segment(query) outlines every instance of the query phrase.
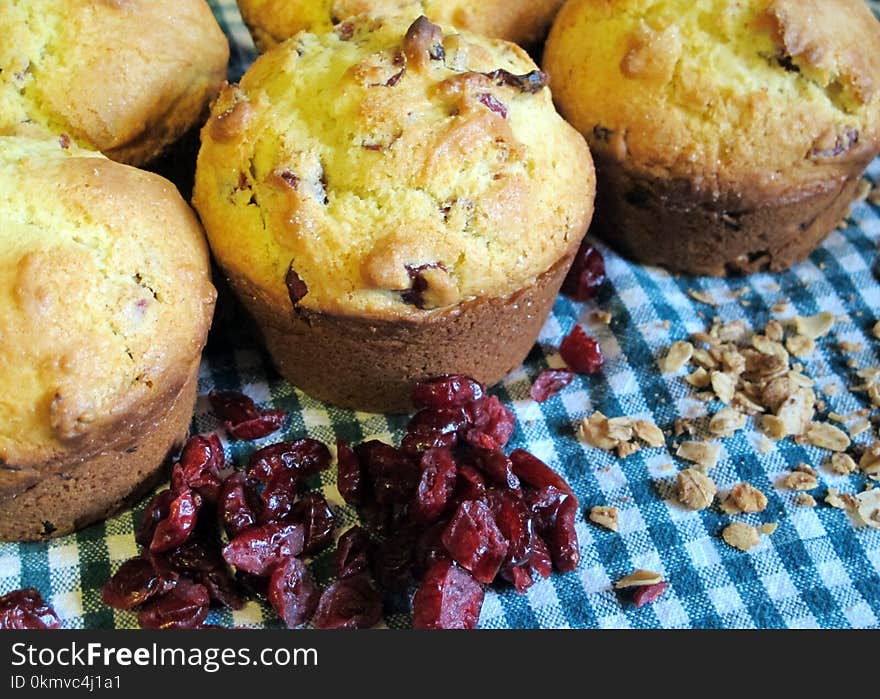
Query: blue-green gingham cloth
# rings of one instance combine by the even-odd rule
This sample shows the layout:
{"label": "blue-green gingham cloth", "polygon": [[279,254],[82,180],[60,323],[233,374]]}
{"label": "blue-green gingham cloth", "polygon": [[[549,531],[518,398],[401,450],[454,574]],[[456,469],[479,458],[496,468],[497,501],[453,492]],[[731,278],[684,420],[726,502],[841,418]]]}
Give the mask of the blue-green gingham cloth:
{"label": "blue-green gingham cloth", "polygon": [[[797,507],[793,492],[777,488],[780,477],[798,463],[825,464],[829,452],[783,440],[766,453],[755,448],[760,433],[752,423],[724,442],[723,457],[711,474],[721,491],[741,481],[751,482],[770,498],[764,513],[735,517],[753,524],[779,522],[779,529],[746,554],[724,543],[719,532],[733,519],[714,507],[698,513],[681,509],[670,493],[677,460],[667,449],[645,449],[622,461],[578,441],[575,430],[582,419],[597,409],[606,414],[648,417],[665,429],[695,407],[682,378],[659,374],[656,366],[672,342],[706,328],[714,315],[762,329],[777,302],[789,301],[789,315],[829,311],[839,318],[832,335],[819,341],[818,351],[805,363],[807,373],[823,385],[852,386],[856,369],[880,365],[880,344],[871,331],[880,316],[880,285],[874,272],[880,228],[880,208],[864,201],[854,206],[846,228],[835,231],[810,258],[782,275],[758,274],[746,279],[685,279],[630,263],[603,247],[609,280],[598,298],[584,305],[559,296],[531,356],[495,390],[519,420],[510,447],[526,447],[566,476],[585,508],[610,504],[620,509],[619,533],[578,519],[581,559],[577,571],[540,581],[523,597],[507,587],[488,590],[480,622],[483,628],[648,627],[675,628],[877,627],[880,623],[880,530],[854,527],[846,513],[821,502],[827,487],[854,494],[864,489],[864,475],[838,476],[821,467],[816,508]],[[110,609],[101,603],[100,588],[122,562],[138,553],[132,534],[143,504],[79,533],[45,543],[0,545],[0,594],[29,585],[41,590],[69,628],[136,627],[135,615]],[[193,432],[219,429],[204,396],[214,388],[243,390],[256,399],[291,411],[284,431],[256,444],[225,441],[228,457],[241,460],[263,443],[306,435],[331,444],[337,436],[354,441],[376,438],[398,443],[407,419],[339,410],[311,399],[279,378],[251,336],[237,335],[232,344],[213,342],[202,363]],[[570,387],[542,405],[529,399],[530,384],[543,368],[562,365],[555,348],[578,321],[600,340],[608,361],[599,376],[579,376]],[[640,609],[613,590],[613,582],[638,567],[660,572],[671,586],[659,601]],[[237,79],[254,56],[253,46],[232,0],[211,3],[232,44],[231,79]],[[212,611],[210,620],[217,624],[256,627],[281,625],[270,608],[253,601],[240,611]],[[333,469],[318,482],[334,505],[342,530],[356,521],[355,513],[340,502]],[[867,406],[863,395],[841,390],[825,398],[829,410],[844,415]],[[389,599],[385,623],[392,628],[411,624],[407,599]],[[330,551],[311,562],[319,583],[331,580]],[[687,293],[702,290],[720,303],[715,307],[699,303]],[[841,341],[864,347],[858,354],[842,355],[836,346]],[[592,320],[597,308],[612,314],[610,326]],[[880,159],[867,172],[872,182],[880,182]],[[872,431],[857,436],[856,443],[869,444],[877,437]]]}

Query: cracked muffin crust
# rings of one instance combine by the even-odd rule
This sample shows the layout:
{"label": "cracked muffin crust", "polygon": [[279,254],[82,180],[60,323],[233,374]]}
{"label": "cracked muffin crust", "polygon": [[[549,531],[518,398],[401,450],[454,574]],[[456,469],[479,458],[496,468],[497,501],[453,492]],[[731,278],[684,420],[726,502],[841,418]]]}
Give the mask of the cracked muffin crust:
{"label": "cracked muffin crust", "polygon": [[383,20],[360,16],[323,35],[302,34],[259,58],[237,86],[229,86],[221,95],[202,134],[194,198],[216,258],[251,313],[257,318],[276,362],[289,380],[322,399],[364,409],[407,410],[409,388],[417,380],[445,372],[466,373],[493,384],[520,362],[530,348],[590,220],[594,187],[592,164],[584,139],[556,114],[542,74],[522,50],[504,41],[446,33],[422,17],[411,25],[402,18]]}
{"label": "cracked muffin crust", "polygon": [[24,135],[38,138],[64,134],[82,147],[101,151],[112,159],[138,166],[156,158],[164,149],[197,124],[225,80],[229,53],[228,43],[205,0],[4,0],[0,9],[0,135]]}
{"label": "cracked muffin crust", "polygon": [[860,175],[880,149],[880,25],[861,0],[699,0],[693,3],[682,0],[571,0],[559,14],[548,41],[544,58],[560,110],[590,141],[600,180],[595,226],[601,234],[634,259],[685,273],[719,275],[783,269],[810,253],[843,217],[854,195]]}
{"label": "cracked muffin crust", "polygon": [[565,0],[238,0],[239,7],[258,48],[264,51],[301,31],[316,33],[331,31],[335,25],[349,17],[364,14],[380,17],[398,14],[414,19],[423,14],[435,22],[491,37],[499,38],[521,44],[535,43],[543,39],[556,13]]}
{"label": "cracked muffin crust", "polygon": [[30,539],[66,533],[108,514],[157,474],[170,448],[187,433],[195,394],[195,376],[213,310],[215,292],[210,280],[207,246],[197,219],[169,181],[69,145],[18,137],[0,137],[0,391],[0,539]]}

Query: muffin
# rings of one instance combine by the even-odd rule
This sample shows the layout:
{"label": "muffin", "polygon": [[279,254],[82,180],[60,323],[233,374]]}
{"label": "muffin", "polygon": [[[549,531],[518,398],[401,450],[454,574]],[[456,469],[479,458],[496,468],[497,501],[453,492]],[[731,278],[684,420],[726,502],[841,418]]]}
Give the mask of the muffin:
{"label": "muffin", "polygon": [[210,281],[207,245],[197,219],[172,184],[155,175],[110,161],[100,154],[52,141],[0,136],[0,535],[0,540],[32,540],[64,534],[105,517],[154,483],[166,458],[187,433],[195,397],[199,361],[213,310],[215,291]]}
{"label": "muffin", "polygon": [[709,0],[696,4],[679,0],[570,0],[557,17],[546,46],[545,63],[560,111],[589,140],[599,179],[594,230],[631,258],[681,273],[716,276],[782,270],[808,255],[846,214],[864,170],[880,149],[880,26],[862,0]]}
{"label": "muffin", "polygon": [[408,16],[412,20],[424,13],[433,21],[492,37],[524,44],[533,44],[543,39],[556,13],[565,0],[238,0],[239,8],[258,48],[264,51],[301,31],[320,33],[329,31],[344,19],[361,14],[384,16],[399,14]]}
{"label": "muffin", "polygon": [[302,33],[260,57],[237,85],[223,90],[203,131],[193,196],[215,256],[242,301],[261,327],[265,342],[283,376],[313,396],[343,406],[376,411],[408,411],[410,389],[417,380],[444,373],[465,373],[494,384],[521,362],[535,340],[591,218],[594,187],[592,162],[584,139],[557,115],[543,76],[525,52],[514,44],[467,34],[447,34],[427,20],[374,19],[362,15],[323,35]]}
{"label": "muffin", "polygon": [[84,148],[99,150],[112,159],[138,166],[151,160],[191,128],[200,126],[210,100],[215,97],[225,79],[230,47],[205,0],[3,0],[0,9],[0,134],[39,137],[63,134]]}

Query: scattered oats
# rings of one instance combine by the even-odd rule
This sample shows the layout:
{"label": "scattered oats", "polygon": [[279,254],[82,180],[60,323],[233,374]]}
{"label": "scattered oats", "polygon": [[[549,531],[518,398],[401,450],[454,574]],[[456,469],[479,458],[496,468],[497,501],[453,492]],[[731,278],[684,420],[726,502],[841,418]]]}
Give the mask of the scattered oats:
{"label": "scattered oats", "polygon": [[873,327],[872,332],[875,338],[880,339],[880,321],[878,321]]}
{"label": "scattered oats", "polygon": [[766,435],[775,441],[783,440],[788,434],[785,424],[780,418],[774,415],[763,415],[761,418],[761,427]]}
{"label": "scattered oats", "polygon": [[836,489],[830,487],[824,501],[832,507],[846,511],[853,511],[857,509],[858,505],[857,499],[852,494],[842,494]]}
{"label": "scattered oats", "polygon": [[827,407],[827,403],[823,400],[817,400],[815,404],[815,409],[820,412],[824,412],[825,411]]}
{"label": "scattered oats", "polygon": [[767,507],[768,501],[767,497],[759,490],[750,484],[744,482],[738,484],[733,487],[725,500],[725,504],[729,514],[748,513],[756,513],[761,512]]}
{"label": "scattered oats", "polygon": [[771,441],[764,435],[760,435],[757,443],[756,448],[759,453],[766,454],[773,450],[773,445]]}
{"label": "scattered oats", "polygon": [[849,430],[851,438],[857,436],[871,429],[870,421],[863,419],[855,423]]}
{"label": "scattered oats", "polygon": [[784,330],[782,324],[775,320],[771,320],[766,325],[764,333],[770,341],[781,342],[784,336]]}
{"label": "scattered oats", "polygon": [[741,391],[738,391],[733,401],[733,405],[749,415],[756,415],[764,412],[764,408],[753,401]]}
{"label": "scattered oats", "polygon": [[783,314],[788,310],[789,304],[787,301],[776,302],[771,308],[771,311],[776,314]]}
{"label": "scattered oats", "polygon": [[799,435],[808,430],[814,413],[813,408],[815,401],[815,395],[810,389],[797,389],[785,400],[776,412],[776,416],[782,421],[786,435]]}
{"label": "scattered oats", "polygon": [[697,365],[709,370],[716,369],[718,365],[717,361],[710,352],[701,348],[693,351],[693,360]]}
{"label": "scattered oats", "polygon": [[672,344],[666,357],[660,360],[659,365],[662,373],[674,373],[680,370],[694,356],[694,348],[691,343],[683,341],[677,341]]}
{"label": "scattered oats", "polygon": [[662,430],[655,424],[647,420],[638,419],[633,422],[633,430],[636,436],[643,441],[650,447],[657,448],[665,446],[665,439]]}
{"label": "scattered oats", "polygon": [[608,425],[608,418],[598,411],[596,411],[591,416],[583,419],[579,429],[579,438],[589,445],[609,452],[618,446],[618,442],[609,436]]}
{"label": "scattered oats", "polygon": [[830,463],[830,467],[833,472],[840,475],[848,475],[856,471],[858,467],[852,457],[844,453],[834,453],[831,458]]}
{"label": "scattered oats", "polygon": [[590,509],[589,519],[593,522],[612,531],[617,532],[619,529],[619,511],[617,507],[609,506],[597,506]]}
{"label": "scattered oats", "polygon": [[856,498],[858,502],[857,511],[859,516],[866,525],[873,528],[880,528],[880,489],[866,491],[858,494]]}
{"label": "scattered oats", "polygon": [[756,528],[741,522],[733,522],[726,527],[721,534],[724,541],[733,547],[745,552],[760,544],[760,536]]}
{"label": "scattered oats", "polygon": [[752,346],[762,354],[778,357],[785,366],[787,367],[789,360],[789,354],[781,343],[771,340],[763,335],[755,335],[752,339]]}
{"label": "scattered oats", "polygon": [[708,426],[709,432],[715,436],[723,438],[730,437],[737,431],[743,428],[746,423],[746,416],[742,413],[732,408],[727,407],[718,411],[711,419]]}
{"label": "scattered oats", "polygon": [[831,329],[835,323],[835,319],[833,315],[826,310],[815,315],[806,317],[800,316],[796,316],[794,320],[797,332],[814,340],[826,335]]}
{"label": "scattered oats", "polygon": [[825,385],[822,389],[822,391],[826,396],[831,397],[837,395],[839,389],[839,385],[835,383],[830,383]]}
{"label": "scattered oats", "polygon": [[681,504],[691,510],[702,510],[707,508],[711,505],[717,490],[713,481],[699,470],[690,468],[678,473],[675,486],[675,494]]}
{"label": "scattered oats", "polygon": [[880,442],[876,442],[866,449],[859,461],[859,469],[871,478],[880,476]]}
{"label": "scattered oats", "polygon": [[809,426],[806,433],[806,437],[809,443],[814,446],[838,452],[843,452],[850,446],[851,441],[848,435],[838,428],[828,423],[817,423],[813,422]]}
{"label": "scattered oats", "polygon": [[684,378],[685,381],[696,388],[700,389],[704,389],[710,386],[711,384],[710,374],[704,368],[700,367]]}
{"label": "scattered oats", "polygon": [[834,412],[830,412],[827,416],[829,420],[843,424],[846,424],[848,421],[846,417]]}
{"label": "scattered oats", "polygon": [[736,382],[734,378],[725,373],[717,371],[713,371],[710,376],[711,384],[714,391],[719,400],[723,403],[728,404],[733,400],[735,394]]}
{"label": "scattered oats", "polygon": [[622,442],[616,447],[616,451],[618,458],[623,459],[639,451],[641,447],[636,442]]}
{"label": "scattered oats", "polygon": [[842,341],[837,344],[837,348],[840,352],[845,353],[852,353],[857,354],[863,352],[864,346],[860,343],[854,343],[847,341]]}
{"label": "scattered oats", "polygon": [[712,443],[689,441],[681,443],[676,451],[676,455],[685,460],[693,462],[699,465],[702,469],[707,470],[712,468],[717,464],[720,454],[720,445]]}
{"label": "scattered oats", "polygon": [[718,302],[710,295],[706,292],[690,289],[686,293],[693,299],[701,303],[712,306],[719,306]]}
{"label": "scattered oats", "polygon": [[692,435],[695,429],[694,421],[692,419],[684,418],[677,418],[673,424],[673,434],[676,436],[681,436],[685,434]]}
{"label": "scattered oats", "polygon": [[815,498],[807,493],[799,493],[796,497],[794,501],[797,506],[811,508],[815,507],[817,504]]}
{"label": "scattered oats", "polygon": [[858,361],[854,359],[851,359],[846,362],[846,366],[849,368],[854,369],[858,367]]}
{"label": "scattered oats", "polygon": [[667,319],[668,320],[664,320],[661,324],[661,327],[665,329],[665,330],[669,330],[671,326],[671,321]]}
{"label": "scattered oats", "polygon": [[694,332],[689,337],[690,341],[695,344],[704,344],[711,345],[715,343],[716,339],[711,335],[707,333],[703,332]]}
{"label": "scattered oats", "polygon": [[607,433],[610,438],[618,442],[627,442],[631,440],[633,436],[633,423],[631,419],[627,417],[616,417],[612,418],[608,418],[606,424]]}
{"label": "scattered oats", "polygon": [[615,584],[615,589],[623,589],[637,587],[654,585],[663,581],[662,575],[654,572],[642,569],[638,569],[618,580]]}
{"label": "scattered oats", "polygon": [[783,486],[788,489],[796,491],[806,491],[813,490],[819,486],[817,478],[813,475],[799,471],[793,471],[786,476],[783,480]]}
{"label": "scattered oats", "polygon": [[815,341],[807,336],[798,334],[788,338],[786,342],[786,347],[791,354],[798,358],[805,358],[810,356],[814,353],[816,348]]}
{"label": "scattered oats", "polygon": [[745,336],[746,330],[746,325],[742,320],[737,320],[718,327],[717,336],[720,341],[724,343],[731,343],[739,341]]}
{"label": "scattered oats", "polygon": [[710,391],[704,391],[693,394],[693,398],[705,402],[713,402],[716,400],[716,396],[714,392]]}
{"label": "scattered oats", "polygon": [[778,530],[779,524],[774,522],[763,524],[758,528],[759,532],[769,536],[773,534]]}
{"label": "scattered oats", "polygon": [[595,310],[590,313],[590,320],[594,323],[604,324],[607,325],[611,323],[612,317],[611,313],[605,311],[601,311]]}
{"label": "scattered oats", "polygon": [[729,373],[738,376],[744,372],[746,368],[746,363],[745,359],[739,351],[724,351],[722,354],[722,364],[725,370]]}

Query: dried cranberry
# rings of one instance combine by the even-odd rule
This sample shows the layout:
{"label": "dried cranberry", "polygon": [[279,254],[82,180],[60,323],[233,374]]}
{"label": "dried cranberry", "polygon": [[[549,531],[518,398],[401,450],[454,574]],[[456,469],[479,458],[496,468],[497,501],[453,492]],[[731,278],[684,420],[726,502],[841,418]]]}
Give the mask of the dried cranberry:
{"label": "dried cranberry", "polygon": [[204,572],[225,565],[218,542],[202,539],[191,539],[168,553],[166,557],[169,564],[176,571],[186,573]]}
{"label": "dried cranberry", "polygon": [[293,267],[293,262],[291,262],[286,275],[285,281],[289,297],[294,307],[298,305],[300,300],[308,294],[308,287],[296,272]]}
{"label": "dried cranberry", "polygon": [[530,453],[522,449],[516,449],[510,455],[514,473],[519,477],[521,481],[536,489],[552,486],[574,498],[574,494],[568,483],[545,463]]}
{"label": "dried cranberry", "polygon": [[220,492],[219,501],[219,513],[224,528],[229,538],[234,538],[239,534],[247,529],[256,526],[258,501],[256,494],[250,487],[243,473],[236,471],[223,482]]}
{"label": "dried cranberry", "polygon": [[422,523],[429,523],[434,521],[442,515],[446,508],[456,483],[457,477],[457,467],[451,451],[447,449],[432,449],[424,453],[421,460],[421,474],[412,508],[412,515],[415,520]]}
{"label": "dried cranberry", "polygon": [[337,439],[337,488],[345,502],[353,506],[357,506],[365,503],[367,499],[366,494],[366,484],[360,459],[347,442]]}
{"label": "dried cranberry", "polygon": [[207,436],[197,435],[191,438],[183,448],[179,461],[173,468],[171,484],[173,492],[177,493],[187,488],[195,490],[206,500],[213,503],[217,501],[221,480],[219,475],[225,464],[225,459],[221,442],[216,435],[212,434]]}
{"label": "dried cranberry", "polygon": [[521,498],[508,491],[497,489],[491,489],[488,494],[489,503],[494,515],[496,524],[505,538],[510,543],[505,563],[515,567],[527,563],[531,554],[532,542],[535,532],[532,517]]}
{"label": "dried cranberry", "polygon": [[303,553],[311,555],[325,548],[332,540],[333,530],[335,517],[325,498],[320,493],[309,493],[295,503],[290,513],[289,520],[303,525],[305,534]]}
{"label": "dried cranberry", "polygon": [[256,481],[267,483],[274,475],[283,470],[294,471],[298,476],[305,477],[314,475],[330,467],[331,459],[331,453],[324,444],[314,439],[300,439],[289,442],[282,442],[265,447],[255,452],[250,458],[248,476]]}
{"label": "dried cranberry", "polygon": [[413,565],[417,535],[416,531],[411,528],[402,528],[389,536],[379,545],[375,553],[374,572],[377,580],[384,589],[397,590],[404,590],[413,582]]}
{"label": "dried cranberry", "polygon": [[480,103],[491,111],[499,115],[505,119],[508,117],[508,111],[506,106],[490,93],[481,93],[478,98]]}
{"label": "dried cranberry", "polygon": [[579,544],[575,528],[575,523],[578,510],[578,502],[574,497],[568,497],[560,504],[557,514],[553,532],[553,537],[550,543],[550,552],[555,567],[561,572],[569,572],[576,568],[580,558]]}
{"label": "dried cranberry", "polygon": [[493,450],[473,450],[472,457],[472,462],[491,482],[515,491],[520,490],[520,481],[514,472],[512,460],[498,449]]}
{"label": "dried cranberry", "polygon": [[481,501],[465,501],[460,504],[444,530],[442,537],[443,544],[453,559],[463,567],[470,571],[478,582],[489,583],[493,581],[508,552],[508,543],[495,522],[492,512],[486,503]]}
{"label": "dried cranberry", "polygon": [[387,444],[373,440],[354,447],[360,461],[366,468],[373,481],[373,493],[376,500],[380,505],[404,504],[410,501],[416,490],[420,476],[418,465],[405,453]]}
{"label": "dried cranberry", "polygon": [[517,593],[523,594],[535,583],[530,567],[526,565],[516,566],[504,565],[501,569],[500,573],[504,579],[512,583]]}
{"label": "dried cranberry", "polygon": [[283,424],[287,415],[285,411],[278,409],[260,410],[252,399],[243,393],[228,391],[212,391],[208,396],[215,414],[224,422],[226,428],[230,435],[237,439],[248,440],[255,440],[266,436],[278,430]]}
{"label": "dried cranberry", "polygon": [[416,543],[416,547],[414,553],[414,560],[418,570],[422,572],[426,571],[434,565],[437,561],[449,559],[449,555],[442,541],[442,535],[447,523],[446,521],[441,521],[435,523],[423,531],[420,535]]}
{"label": "dried cranberry", "polygon": [[245,601],[235,578],[224,562],[222,566],[198,573],[195,577],[198,582],[207,588],[211,601],[234,610],[243,608]]}
{"label": "dried cranberry", "polygon": [[637,587],[633,595],[635,606],[639,608],[653,602],[665,593],[669,586],[668,582],[662,581],[651,585]]}
{"label": "dried cranberry", "polygon": [[312,624],[319,629],[361,629],[374,627],[380,620],[382,615],[382,599],[371,578],[364,573],[340,580],[326,589],[321,596]]}
{"label": "dried cranberry", "polygon": [[151,552],[156,553],[164,552],[177,547],[185,542],[195,527],[199,508],[201,504],[201,496],[186,488],[172,501],[169,510],[168,516],[160,521],[156,526],[154,535],[149,547]]}
{"label": "dried cranberry", "polygon": [[536,70],[521,75],[512,73],[504,69],[498,69],[484,74],[499,85],[505,85],[513,87],[524,93],[533,94],[539,91],[548,85],[549,81],[548,75],[542,71]]}
{"label": "dried cranberry", "polygon": [[175,494],[172,490],[166,489],[156,494],[152,499],[145,509],[143,513],[135,534],[136,543],[147,548],[151,543],[155,534],[156,528],[159,522],[168,517],[171,505],[175,498]]}
{"label": "dried cranberry", "polygon": [[544,536],[551,532],[554,525],[559,507],[563,500],[570,496],[552,485],[536,490],[530,490],[525,497],[526,503],[533,515],[537,530]]}
{"label": "dried cranberry", "polygon": [[60,627],[60,620],[51,606],[45,604],[39,591],[33,588],[27,588],[10,592],[0,597],[0,630],[23,630],[54,629]]}
{"label": "dried cranberry", "polygon": [[247,530],[228,543],[223,550],[223,557],[231,565],[248,573],[259,576],[267,575],[273,566],[289,556],[297,556],[302,553],[304,544],[304,530],[301,524],[269,524]]}
{"label": "dried cranberry", "polygon": [[137,616],[140,627],[150,629],[192,629],[201,627],[207,617],[210,598],[207,590],[203,585],[192,583],[183,577],[172,590],[150,601],[140,609]]}
{"label": "dried cranberry", "polygon": [[426,573],[413,599],[413,627],[417,629],[472,629],[477,627],[484,598],[483,588],[470,573],[447,559],[436,562]]}
{"label": "dried cranberry", "polygon": [[463,408],[430,408],[421,410],[415,414],[408,424],[407,433],[412,434],[436,437],[457,432],[470,423],[470,416]]}
{"label": "dried cranberry", "polygon": [[287,518],[292,510],[296,497],[298,481],[295,472],[287,471],[278,471],[271,478],[261,494],[262,506],[259,519],[261,523],[277,522]]}
{"label": "dried cranberry", "polygon": [[604,364],[604,357],[598,342],[587,335],[581,326],[577,325],[562,342],[560,346],[560,356],[573,371],[582,374],[593,374],[598,372]]}
{"label": "dried cranberry", "polygon": [[455,431],[450,433],[409,433],[405,435],[401,443],[401,451],[410,456],[415,457],[420,457],[422,453],[430,449],[437,448],[453,448],[458,441],[458,435]]}
{"label": "dried cranberry", "polygon": [[490,437],[498,448],[505,446],[515,430],[515,418],[512,412],[495,396],[489,396],[483,400],[478,401],[467,408],[471,415],[472,421],[477,429]]}
{"label": "dried cranberry", "polygon": [[599,288],[604,282],[606,278],[605,264],[601,253],[584,239],[577,253],[562,287],[562,293],[578,301],[585,301],[594,296]]}
{"label": "dried cranberry", "polygon": [[362,527],[356,525],[341,535],[337,543],[337,547],[334,557],[335,570],[337,578],[342,579],[367,571],[369,567],[370,538]]}
{"label": "dried cranberry", "polygon": [[454,495],[454,499],[460,502],[467,500],[478,500],[483,498],[487,491],[485,480],[478,470],[467,464],[460,464],[458,470],[458,478]]}
{"label": "dried cranberry", "polygon": [[482,384],[466,376],[460,375],[446,375],[417,383],[413,391],[413,402],[417,409],[428,408],[448,408],[459,407],[480,399],[484,395],[485,389]]}
{"label": "dried cranberry", "polygon": [[163,593],[173,587],[174,583],[157,575],[150,561],[144,558],[134,558],[124,562],[102,589],[102,598],[105,604],[111,607],[122,610],[130,610],[144,603],[155,595]]}
{"label": "dried cranberry", "polygon": [[468,444],[478,449],[492,451],[500,448],[494,438],[477,428],[473,428],[466,431],[464,437],[464,441]]}
{"label": "dried cranberry", "polygon": [[307,568],[301,560],[291,556],[278,565],[273,571],[269,582],[268,595],[269,602],[282,619],[288,628],[295,628],[304,624],[313,614],[318,604],[320,593]]}
{"label": "dried cranberry", "polygon": [[548,578],[552,571],[552,562],[549,550],[546,543],[541,537],[536,535],[532,541],[532,551],[530,557],[529,563],[533,571],[537,573],[543,578]]}
{"label": "dried cranberry", "polygon": [[574,372],[564,369],[548,369],[541,372],[533,384],[530,390],[530,397],[537,402],[544,402],[556,394],[571,383],[574,377]]}

